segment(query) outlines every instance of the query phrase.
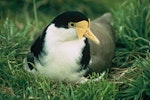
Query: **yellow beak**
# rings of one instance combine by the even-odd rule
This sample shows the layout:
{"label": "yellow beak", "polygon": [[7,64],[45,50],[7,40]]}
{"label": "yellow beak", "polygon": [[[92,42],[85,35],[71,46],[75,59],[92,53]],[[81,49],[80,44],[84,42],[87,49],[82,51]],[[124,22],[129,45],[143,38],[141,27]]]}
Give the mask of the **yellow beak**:
{"label": "yellow beak", "polygon": [[80,39],[84,36],[87,38],[91,39],[91,40],[97,44],[101,44],[100,43],[98,39],[91,31],[89,25],[90,27],[90,19],[88,23],[88,21],[81,21],[76,23],[75,25],[75,29],[77,33],[79,39]]}

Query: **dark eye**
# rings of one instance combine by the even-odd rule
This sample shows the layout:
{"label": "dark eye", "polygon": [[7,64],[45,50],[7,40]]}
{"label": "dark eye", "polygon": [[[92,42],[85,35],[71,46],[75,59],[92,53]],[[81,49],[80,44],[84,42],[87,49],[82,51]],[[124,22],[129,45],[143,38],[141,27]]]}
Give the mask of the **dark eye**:
{"label": "dark eye", "polygon": [[74,24],[72,23],[69,25],[74,26]]}
{"label": "dark eye", "polygon": [[76,25],[72,22],[71,22],[69,23],[68,24],[69,27],[74,27]]}

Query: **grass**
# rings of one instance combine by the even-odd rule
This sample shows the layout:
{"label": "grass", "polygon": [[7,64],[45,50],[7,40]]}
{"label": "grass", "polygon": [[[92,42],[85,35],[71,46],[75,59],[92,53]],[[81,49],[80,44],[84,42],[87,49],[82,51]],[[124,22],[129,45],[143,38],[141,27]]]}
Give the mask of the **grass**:
{"label": "grass", "polygon": [[117,62],[117,66],[124,67],[132,66],[132,65],[136,59],[136,57],[140,56],[145,57],[146,52],[150,50],[149,44],[150,42],[150,15],[149,0],[140,0],[136,1],[134,0],[131,2],[128,0],[121,5],[118,12],[115,11],[117,10],[113,10],[113,13],[115,17],[115,22],[117,22],[114,26],[116,32],[117,40],[117,50],[116,59],[113,60],[116,62]]}
{"label": "grass", "polygon": [[113,9],[113,13],[115,17],[115,22],[117,22],[114,26],[116,32],[117,42],[116,57],[114,58],[114,62],[116,63],[118,67],[123,68],[127,68],[122,78],[121,79],[123,83],[119,89],[120,89],[116,96],[117,99],[134,100],[146,100],[150,99],[150,93],[149,95],[150,85],[149,77],[150,71],[150,65],[149,61],[150,57],[149,55],[150,47],[150,10],[149,6],[150,2],[149,0],[132,0],[134,1],[126,0],[120,7],[119,11],[117,12]]}
{"label": "grass", "polygon": [[[34,14],[26,12],[23,14],[17,13],[13,14],[11,13],[6,16],[1,16],[0,23],[1,30],[0,31],[0,93],[0,99],[5,100],[35,99],[54,100],[92,100],[90,99],[97,100],[148,100],[150,97],[150,63],[150,52],[149,54],[150,46],[150,10],[149,6],[150,2],[147,0],[127,0],[121,4],[119,9],[113,9],[112,11],[114,18],[113,24],[116,35],[116,41],[117,45],[115,58],[113,60],[114,66],[118,68],[113,68],[101,81],[95,82],[90,82],[83,84],[77,84],[73,83],[49,80],[41,76],[36,76],[26,72],[23,68],[23,61],[30,46],[34,37],[39,30],[46,25],[53,16],[47,16],[42,13],[36,11],[35,0],[32,1]],[[92,77],[97,77],[97,75],[93,73]]]}
{"label": "grass", "polygon": [[126,100],[131,100],[129,99],[136,100],[146,100],[150,99],[150,75],[149,77],[150,71],[150,55],[148,52],[145,59],[140,57],[136,59],[135,64],[134,62],[133,67],[130,68],[133,70],[131,70],[123,77],[127,79],[126,80],[125,85],[126,85],[123,90],[124,91],[118,92],[117,97],[118,98],[120,99],[123,98]]}

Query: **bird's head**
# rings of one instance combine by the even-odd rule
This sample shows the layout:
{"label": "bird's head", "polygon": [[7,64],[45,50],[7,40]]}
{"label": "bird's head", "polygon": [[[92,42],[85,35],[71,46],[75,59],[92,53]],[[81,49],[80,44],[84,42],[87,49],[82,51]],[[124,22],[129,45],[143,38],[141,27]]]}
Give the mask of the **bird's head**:
{"label": "bird's head", "polygon": [[[57,30],[58,28],[57,33],[58,33],[62,35],[61,38],[64,38],[64,40],[79,39],[83,39],[81,38],[85,37],[92,40],[93,41],[97,44],[99,44],[99,41],[95,35],[91,32],[90,27],[90,19],[86,18],[88,17],[86,16],[82,13],[77,11],[67,11],[69,12],[65,12],[61,14],[54,18],[52,22],[50,23],[53,24],[56,28]],[[55,31],[56,33],[56,30]]]}

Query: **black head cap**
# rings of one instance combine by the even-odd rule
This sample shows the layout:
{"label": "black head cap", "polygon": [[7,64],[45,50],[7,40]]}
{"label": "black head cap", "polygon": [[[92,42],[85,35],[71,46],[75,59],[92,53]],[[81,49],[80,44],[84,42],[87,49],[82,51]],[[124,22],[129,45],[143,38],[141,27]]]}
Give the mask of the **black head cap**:
{"label": "black head cap", "polygon": [[52,23],[54,23],[56,27],[59,27],[68,28],[68,22],[78,22],[83,20],[87,20],[88,21],[87,15],[86,17],[83,13],[76,11],[68,11],[66,12],[65,12],[59,15],[55,18],[53,19]]}

